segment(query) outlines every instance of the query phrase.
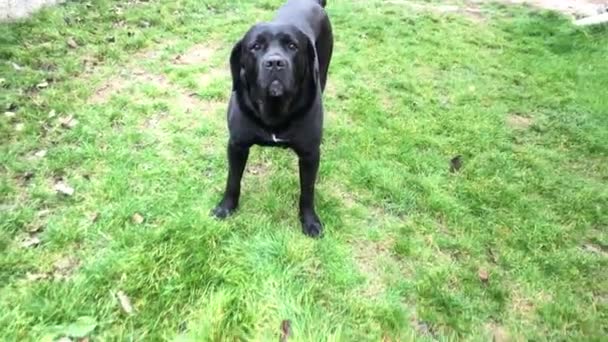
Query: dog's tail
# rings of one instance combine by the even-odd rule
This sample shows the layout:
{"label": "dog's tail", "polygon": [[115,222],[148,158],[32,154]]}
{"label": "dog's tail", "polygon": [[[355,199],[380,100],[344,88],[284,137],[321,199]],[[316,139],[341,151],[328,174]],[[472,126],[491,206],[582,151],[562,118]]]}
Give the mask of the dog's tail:
{"label": "dog's tail", "polygon": [[327,1],[325,0],[317,0],[320,5],[324,8],[325,8]]}

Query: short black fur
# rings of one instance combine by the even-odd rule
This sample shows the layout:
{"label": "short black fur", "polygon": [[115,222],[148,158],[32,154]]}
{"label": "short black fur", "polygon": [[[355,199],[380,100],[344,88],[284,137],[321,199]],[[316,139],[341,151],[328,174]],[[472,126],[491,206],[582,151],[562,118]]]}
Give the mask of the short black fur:
{"label": "short black fur", "polygon": [[228,143],[228,157],[229,167],[226,188],[222,199],[213,212],[216,217],[225,218],[237,209],[240,195],[240,185],[251,145],[291,148],[299,156],[300,185],[299,216],[304,234],[315,237],[322,236],[323,227],[314,207],[314,188],[319,165],[323,123],[323,113],[322,94],[325,88],[328,70],[333,50],[333,36],[330,21],[324,9],[325,1],[315,0],[288,0],[271,22],[254,25],[233,48],[230,58],[232,81],[232,93],[228,107],[227,119],[230,136]]}

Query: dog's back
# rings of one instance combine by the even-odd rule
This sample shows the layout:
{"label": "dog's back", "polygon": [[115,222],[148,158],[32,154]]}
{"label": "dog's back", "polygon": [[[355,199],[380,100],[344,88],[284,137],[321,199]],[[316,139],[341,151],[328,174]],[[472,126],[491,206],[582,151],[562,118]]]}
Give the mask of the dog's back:
{"label": "dog's back", "polygon": [[323,26],[323,22],[328,20],[327,15],[323,9],[326,3],[326,0],[288,0],[277,12],[274,21],[287,23],[295,25],[309,35],[315,40],[320,35],[319,28]]}

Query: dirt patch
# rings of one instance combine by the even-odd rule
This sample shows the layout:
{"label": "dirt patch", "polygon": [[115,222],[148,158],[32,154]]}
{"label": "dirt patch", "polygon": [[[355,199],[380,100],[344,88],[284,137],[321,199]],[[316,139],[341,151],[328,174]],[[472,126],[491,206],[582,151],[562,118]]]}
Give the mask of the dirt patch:
{"label": "dirt patch", "polygon": [[552,299],[551,295],[542,291],[531,295],[522,288],[518,286],[511,290],[511,309],[515,314],[523,316],[528,316],[534,313],[539,304],[550,302]]}
{"label": "dirt patch", "polygon": [[168,40],[156,46],[151,47],[143,50],[135,54],[134,59],[135,60],[156,59],[160,57],[165,50],[177,43],[173,40]]}
{"label": "dirt patch", "polygon": [[117,93],[131,86],[136,83],[145,83],[152,84],[158,88],[165,89],[169,87],[170,83],[164,75],[152,74],[140,69],[135,69],[131,70],[125,70],[118,76],[110,79],[104,83],[95,91],[94,95],[90,98],[89,103],[96,104],[107,102],[113,94]]}
{"label": "dirt patch", "polygon": [[486,13],[483,9],[473,4],[471,4],[467,7],[463,8],[458,12],[466,14],[469,18],[470,18],[478,22],[483,21],[486,17]]}
{"label": "dirt patch", "polygon": [[86,74],[90,74],[94,73],[95,69],[100,64],[100,60],[95,56],[91,55],[87,55],[83,57],[81,61],[84,67],[84,73]]}
{"label": "dirt patch", "polygon": [[518,294],[514,294],[511,304],[514,311],[522,315],[527,315],[531,313],[535,310],[535,306],[529,299],[525,297],[520,293]]}
{"label": "dirt patch", "polygon": [[414,2],[406,0],[390,0],[385,3],[396,5],[401,5],[408,6],[414,9],[421,10],[432,10],[438,12],[446,12],[457,11],[459,8],[459,6],[454,5],[436,4],[434,5],[423,2]]}
{"label": "dirt patch", "polygon": [[573,16],[578,18],[583,17],[587,17],[603,13],[608,9],[608,1],[604,0],[504,0],[504,2],[514,4],[524,4],[544,9],[557,11],[567,15]]}
{"label": "dirt patch", "polygon": [[43,280],[66,280],[70,278],[74,273],[80,265],[80,261],[76,258],[72,256],[68,256],[58,259],[53,265],[51,271],[45,272],[27,272],[25,279],[31,282]]}
{"label": "dirt patch", "polygon": [[334,83],[328,77],[324,92],[324,95],[327,96],[334,98],[338,97],[337,96],[337,89]]}
{"label": "dirt patch", "polygon": [[[224,101],[214,100],[210,101],[203,101],[202,103],[204,107],[203,112],[207,114],[213,114],[217,111],[221,109],[223,110],[227,109],[228,104]],[[221,119],[222,125],[225,121],[225,116],[221,116]]]}
{"label": "dirt patch", "polygon": [[525,117],[518,114],[511,114],[507,116],[506,121],[507,126],[512,129],[523,130],[527,129],[533,124],[533,120],[530,118]]}
{"label": "dirt patch", "polygon": [[[498,0],[506,4],[527,5],[538,8],[557,11],[564,14],[579,18],[592,16],[608,12],[608,1],[604,0]],[[402,0],[391,0],[386,3],[408,6],[414,10],[423,11],[428,11],[436,13],[460,13],[477,20],[483,20],[485,12],[481,7],[485,0],[474,0],[468,1],[463,4],[439,4],[420,2],[414,2]]]}
{"label": "dirt patch", "polygon": [[507,330],[501,325],[495,322],[490,323],[486,324],[486,330],[488,331],[488,335],[491,336],[493,342],[506,342],[511,341],[513,340]]}
{"label": "dirt patch", "polygon": [[429,322],[424,321],[419,319],[415,314],[410,317],[410,325],[415,332],[420,336],[424,336],[432,340],[436,339],[437,332],[434,326]]}
{"label": "dirt patch", "polygon": [[248,163],[246,170],[247,174],[250,174],[256,176],[262,176],[262,177],[268,174],[271,167],[271,165],[268,161],[264,160],[260,160],[252,163]]}
{"label": "dirt patch", "polygon": [[392,258],[390,251],[393,244],[393,239],[387,239],[378,241],[360,240],[354,241],[353,251],[354,259],[359,270],[367,279],[366,284],[363,290],[362,295],[368,298],[377,298],[381,295],[386,292],[386,284],[383,278],[383,271],[386,261]]}
{"label": "dirt patch", "polygon": [[359,205],[358,199],[354,193],[342,187],[343,186],[333,185],[329,190],[330,193],[339,198],[341,204],[347,209],[352,209]]}
{"label": "dirt patch", "polygon": [[380,99],[379,99],[381,107],[386,114],[392,116],[397,116],[394,103],[394,99],[390,98],[386,93],[383,93],[379,95]]}
{"label": "dirt patch", "polygon": [[[154,137],[159,151],[167,160],[176,157],[171,146],[172,132],[191,130],[201,126],[202,119],[207,124],[218,126],[226,116],[218,115],[218,111],[226,106],[225,101],[209,100],[203,99],[196,93],[173,83],[165,75],[152,73],[137,68],[122,72],[120,75],[111,78],[95,91],[89,102],[93,104],[100,104],[109,101],[112,96],[139,84],[150,84],[163,93],[163,100],[169,104],[169,110],[156,112],[142,119],[139,125],[141,129]],[[141,101],[147,98],[143,93],[133,97],[135,101]]]}
{"label": "dirt patch", "polygon": [[[200,101],[188,91],[173,84],[164,75],[151,73],[136,67],[132,64],[127,64],[123,69],[120,75],[109,79],[98,88],[90,99],[88,103],[97,104],[107,102],[112,95],[136,83],[145,83],[152,84],[158,88],[163,89],[168,89],[172,88],[184,96],[179,96],[179,100],[186,109],[192,109],[200,105]],[[208,62],[213,55],[217,50],[215,44],[196,44],[184,53],[174,57],[172,61],[176,64],[190,65],[204,63]],[[169,47],[176,43],[173,41],[169,41],[158,46],[138,52],[134,55],[134,60],[156,59]],[[229,75],[229,71],[227,67],[215,68],[201,76],[200,83],[206,85],[222,75]],[[96,58],[89,56],[82,59],[85,66],[85,71],[90,74],[94,74],[100,63]]]}
{"label": "dirt patch", "polygon": [[54,263],[53,268],[53,278],[62,280],[70,277],[78,267],[80,263],[79,260],[72,256],[68,256],[60,259]]}
{"label": "dirt patch", "polygon": [[324,128],[330,130],[334,128],[339,128],[343,129],[348,128],[353,129],[358,128],[356,124],[353,120],[349,113],[342,111],[339,113],[330,109],[325,111],[324,115],[327,122]]}
{"label": "dirt patch", "polygon": [[173,58],[173,63],[177,65],[195,65],[204,64],[209,65],[210,69],[206,72],[201,74],[198,78],[198,86],[205,87],[215,80],[219,78],[228,78],[230,75],[230,70],[227,64],[214,67],[209,64],[211,57],[217,52],[217,48],[214,44],[210,44],[199,44],[195,45],[182,54],[179,54]]}
{"label": "dirt patch", "polygon": [[[146,48],[135,53],[131,58],[132,61],[152,60],[160,58],[164,51],[177,43],[173,40],[167,40],[162,43]],[[94,55],[85,55],[81,61],[84,67],[84,74],[94,74],[99,71],[99,67],[104,62]]]}
{"label": "dirt patch", "polygon": [[585,252],[605,257],[608,257],[608,253],[607,248],[598,244],[590,243],[584,243],[582,247]]}
{"label": "dirt patch", "polygon": [[188,92],[184,89],[173,86],[177,92],[177,96],[176,101],[185,112],[189,113],[196,109],[201,109],[205,112],[211,112],[205,109],[209,108],[215,108],[215,106],[210,105],[210,102],[199,99],[197,94],[190,92]]}
{"label": "dirt patch", "polygon": [[159,59],[166,50],[172,46],[175,45],[175,41],[171,40],[168,40],[143,49],[138,51],[134,53],[130,60],[134,61],[138,61]]}
{"label": "dirt patch", "polygon": [[480,21],[484,19],[484,11],[478,5],[482,2],[468,2],[464,7],[454,4],[438,4],[419,2],[414,2],[402,0],[392,0],[387,2],[387,3],[407,6],[416,11],[429,12],[441,14],[447,14],[451,13],[462,14],[475,20],[476,21]]}
{"label": "dirt patch", "polygon": [[166,76],[159,74],[153,74],[141,69],[136,69],[124,72],[119,76],[110,79],[98,88],[90,99],[88,103],[96,104],[105,103],[110,99],[112,95],[116,94],[136,84],[150,84],[161,90],[175,92],[175,103],[179,104],[182,109],[189,112],[197,108],[202,108],[206,104],[198,98],[196,94],[170,82]]}
{"label": "dirt patch", "polygon": [[154,135],[157,139],[159,143],[166,144],[170,139],[171,135],[170,131],[185,131],[195,129],[201,124],[201,120],[205,120],[206,124],[219,125],[226,116],[218,115],[218,111],[226,106],[224,102],[214,101],[208,101],[197,98],[197,95],[191,95],[187,96],[180,92],[171,102],[179,103],[180,112],[159,112],[145,118],[140,125],[141,129]]}
{"label": "dirt patch", "polygon": [[103,103],[108,101],[111,95],[127,87],[128,81],[124,79],[118,78],[112,78],[106,82],[100,87],[96,90],[92,97],[89,99],[89,103],[96,104]]}
{"label": "dirt patch", "polygon": [[207,86],[213,82],[214,80],[223,78],[227,80],[230,74],[230,70],[226,67],[227,68],[220,67],[216,67],[218,68],[214,68],[207,72],[202,74],[201,75],[198,79],[198,86],[203,87]]}
{"label": "dirt patch", "polygon": [[213,55],[217,51],[216,47],[212,44],[197,44],[192,47],[188,50],[182,54],[179,54],[172,59],[175,64],[194,65],[204,63],[208,61]]}
{"label": "dirt patch", "polygon": [[167,112],[162,112],[154,115],[150,117],[145,119],[142,128],[147,129],[154,129],[158,128],[161,121],[167,116]]}

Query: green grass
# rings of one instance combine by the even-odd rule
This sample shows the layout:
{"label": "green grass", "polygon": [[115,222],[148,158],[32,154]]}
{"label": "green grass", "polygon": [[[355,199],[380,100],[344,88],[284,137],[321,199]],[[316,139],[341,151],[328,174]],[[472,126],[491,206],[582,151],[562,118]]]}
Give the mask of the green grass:
{"label": "green grass", "polygon": [[[325,102],[327,115],[317,198],[318,212],[327,228],[324,240],[312,240],[301,234],[296,209],[298,189],[296,156],[286,150],[253,148],[245,178],[240,212],[225,222],[215,221],[207,214],[220,198],[226,175],[225,103],[229,94],[228,55],[233,43],[253,22],[271,18],[280,0],[235,1],[195,0],[132,2],[104,0],[89,8],[86,3],[72,2],[42,11],[27,21],[0,25],[0,107],[16,114],[0,117],[0,341],[56,339],[76,320],[93,320],[91,340],[277,340],[282,319],[292,320],[292,341],[469,340],[601,340],[608,332],[608,68],[608,32],[605,28],[579,29],[557,14],[520,7],[485,5],[482,19],[463,13],[439,13],[429,1],[415,8],[398,2],[331,0],[327,8],[334,25],[336,45]],[[52,187],[59,177],[75,189],[73,196],[59,196]],[[129,296],[135,312],[125,315],[116,298],[118,290]],[[61,127],[59,118],[71,114],[79,121],[72,129]],[[449,160],[461,154],[463,168],[451,174]],[[21,245],[28,233],[41,239],[36,248]],[[179,54],[191,58],[181,65],[173,60]],[[142,224],[132,222],[135,212],[145,217]],[[67,47],[66,38],[73,37],[79,47]],[[480,270],[489,272],[488,282],[480,280]],[[35,88],[46,79],[48,88]]]}

